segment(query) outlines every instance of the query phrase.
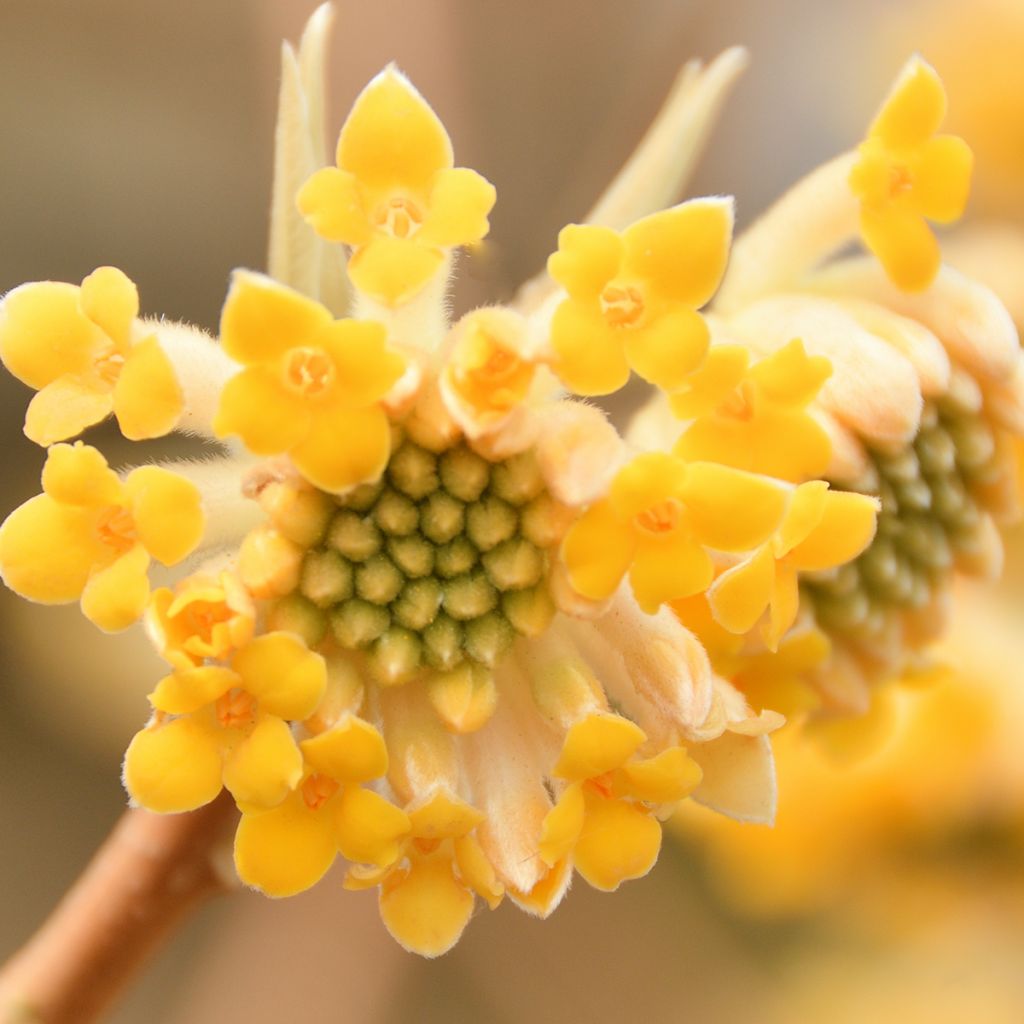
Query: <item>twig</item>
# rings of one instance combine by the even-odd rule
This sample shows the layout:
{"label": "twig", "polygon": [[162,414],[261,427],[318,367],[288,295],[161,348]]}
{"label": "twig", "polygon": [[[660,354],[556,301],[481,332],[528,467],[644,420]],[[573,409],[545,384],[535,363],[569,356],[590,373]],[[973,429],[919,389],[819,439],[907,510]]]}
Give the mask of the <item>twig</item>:
{"label": "twig", "polygon": [[195,907],[227,887],[225,874],[217,869],[216,854],[235,814],[233,802],[224,795],[211,805],[187,814],[158,815],[139,809],[127,810],[78,880],[35,935],[0,971],[0,1024],[88,1024],[106,1009],[155,949]]}

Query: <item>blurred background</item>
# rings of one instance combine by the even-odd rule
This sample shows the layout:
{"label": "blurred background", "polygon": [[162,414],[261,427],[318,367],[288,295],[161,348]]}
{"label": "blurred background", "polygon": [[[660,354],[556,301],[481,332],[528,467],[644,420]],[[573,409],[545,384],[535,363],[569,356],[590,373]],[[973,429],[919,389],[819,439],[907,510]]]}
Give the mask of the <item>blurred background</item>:
{"label": "blurred background", "polygon": [[[889,695],[871,749],[855,762],[836,762],[810,741],[784,736],[779,745],[782,806],[777,830],[733,826],[686,814],[650,876],[609,897],[578,885],[549,922],[536,922],[508,906],[478,916],[455,951],[433,964],[403,954],[383,931],[372,893],[343,893],[336,875],[302,897],[276,904],[241,892],[208,908],[186,928],[112,1017],[119,1024],[204,1024],[216,1021],[380,1022],[621,1020],[1018,1022],[1024,1018],[1024,780],[1018,742],[1024,720],[1019,672],[1024,556],[1019,536],[1010,545],[1008,581],[996,596],[963,593],[959,631],[946,650],[953,667],[916,692]],[[950,252],[1000,290],[1020,319],[1024,313],[1024,11],[1022,0],[981,0],[967,16],[955,0],[717,0],[559,0],[378,0],[340,3],[332,50],[331,123],[336,129],[359,88],[390,59],[409,74],[449,126],[459,163],[479,169],[499,190],[489,246],[462,267],[457,306],[504,298],[542,266],[562,224],[582,216],[643,133],[681,63],[740,42],[750,47],[754,61],[729,103],[690,193],[735,193],[741,226],[812,166],[857,141],[905,56],[916,48],[940,68],[951,94],[951,126],[970,140],[980,161],[971,217]],[[1,0],[0,16],[0,292],[30,279],[78,281],[99,264],[115,263],[138,283],[144,311],[214,327],[231,269],[263,266],[280,40],[298,37],[313,0]],[[7,825],[0,843],[0,959],[22,943],[77,873],[125,806],[118,775],[124,745],[146,716],[145,694],[162,670],[138,633],[102,638],[76,611],[35,607],[0,592],[0,810]],[[38,490],[41,453],[20,434],[28,390],[0,376],[4,513]],[[139,457],[110,432],[95,432],[112,461]]]}

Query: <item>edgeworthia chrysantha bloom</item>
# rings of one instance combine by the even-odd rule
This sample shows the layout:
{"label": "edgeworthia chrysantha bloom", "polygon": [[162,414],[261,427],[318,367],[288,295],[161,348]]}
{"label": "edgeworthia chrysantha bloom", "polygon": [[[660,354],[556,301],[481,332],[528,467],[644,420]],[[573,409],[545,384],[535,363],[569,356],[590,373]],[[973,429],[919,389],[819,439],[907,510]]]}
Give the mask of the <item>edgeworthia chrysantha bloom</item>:
{"label": "edgeworthia chrysantha bloom", "polygon": [[[0,530],[0,571],[11,589],[42,604],[76,601],[102,630],[121,630],[140,619],[170,670],[151,692],[152,718],[129,744],[123,777],[132,801],[159,813],[189,812],[229,790],[240,811],[234,862],[242,881],[275,897],[312,887],[342,855],[348,888],[379,887],[383,922],[406,948],[433,957],[455,944],[480,898],[547,916],[577,874],[604,891],[648,872],[659,854],[662,818],[686,798],[746,821],[770,822],[776,795],[768,733],[781,726],[795,689],[829,712],[864,710],[874,676],[917,652],[954,568],[989,572],[997,560],[993,516],[1007,511],[1003,435],[1021,426],[1017,340],[1001,306],[983,288],[940,267],[928,221],[948,221],[962,208],[971,155],[962,142],[936,135],[945,96],[927,64],[911,61],[859,150],[812,175],[732,247],[732,199],[698,198],[672,205],[744,57],[732,50],[705,68],[689,64],[638,151],[588,218],[561,231],[546,271],[509,306],[485,306],[449,323],[445,294],[459,251],[484,239],[496,191],[477,171],[457,166],[448,132],[409,80],[388,66],[358,95],[330,160],[323,149],[323,59],[330,8],[316,12],[297,51],[284,47],[269,269],[233,274],[216,339],[165,320],[140,319],[137,291],[123,272],[102,267],[80,284],[31,283],[9,292],[0,308],[0,358],[36,395],[25,431],[47,449],[42,494],[13,511]],[[78,433],[112,413],[130,439],[187,431],[220,444],[218,459],[115,472]],[[586,397],[614,393],[637,374],[657,395],[625,438]],[[188,568],[172,588],[149,589],[149,561]],[[858,230],[876,257],[824,262]]]}

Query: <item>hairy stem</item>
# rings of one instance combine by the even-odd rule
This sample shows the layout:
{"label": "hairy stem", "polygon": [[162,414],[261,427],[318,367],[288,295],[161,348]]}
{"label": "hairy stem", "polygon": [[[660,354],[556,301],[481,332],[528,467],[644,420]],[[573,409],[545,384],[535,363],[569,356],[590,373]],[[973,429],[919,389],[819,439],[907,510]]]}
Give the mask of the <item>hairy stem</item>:
{"label": "hairy stem", "polygon": [[226,795],[196,812],[161,816],[139,809],[127,810],[84,872],[35,935],[0,971],[0,1024],[85,1024],[98,1018],[172,930],[208,898],[227,889],[226,875],[217,869],[216,856],[236,813],[232,801]]}

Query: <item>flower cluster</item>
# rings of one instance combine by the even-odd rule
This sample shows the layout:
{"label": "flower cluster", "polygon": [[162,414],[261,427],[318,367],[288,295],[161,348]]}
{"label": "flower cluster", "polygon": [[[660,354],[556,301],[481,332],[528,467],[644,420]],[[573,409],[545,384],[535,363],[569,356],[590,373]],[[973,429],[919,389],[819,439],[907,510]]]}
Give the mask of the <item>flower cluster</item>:
{"label": "flower cluster", "polygon": [[[168,321],[139,321],[134,289],[119,272],[103,267],[77,288],[49,283],[16,288],[0,306],[0,357],[39,393],[25,428],[41,444],[64,440],[113,410],[127,437],[153,437],[178,426],[221,443],[215,462],[135,469],[122,480],[91,446],[51,446],[40,495],[13,512],[0,531],[0,571],[12,590],[44,604],[77,600],[101,629],[122,629],[141,617],[171,671],[150,694],[153,716],[128,747],[123,780],[133,801],[160,813],[186,812],[229,790],[241,812],[234,857],[240,879],[274,897],[309,888],[342,856],[349,888],[379,887],[383,922],[406,948],[436,956],[457,941],[479,896],[493,908],[505,897],[543,917],[558,905],[575,871],[600,890],[647,873],[659,853],[662,818],[687,797],[745,821],[771,820],[775,786],[767,734],[783,722],[769,686],[754,711],[734,681],[777,678],[774,666],[813,621],[852,633],[825,609],[865,590],[836,590],[921,534],[928,553],[938,544],[919,492],[949,491],[940,519],[952,551],[966,550],[977,526],[952,497],[968,497],[965,437],[975,437],[975,486],[999,489],[980,425],[1002,383],[974,384],[920,322],[947,310],[945,291],[869,299],[884,284],[859,263],[819,277],[800,295],[757,294],[788,258],[767,257],[762,224],[743,241],[712,315],[703,314],[730,264],[732,201],[715,196],[653,211],[643,191],[602,222],[567,226],[541,280],[510,306],[477,309],[448,325],[444,298],[455,250],[483,239],[495,190],[475,171],[454,167],[450,139],[435,114],[402,74],[389,67],[364,89],[340,132],[336,167],[318,168],[296,139],[310,137],[327,12],[316,14],[298,54],[286,47],[270,273],[235,272],[215,340]],[[626,440],[585,397],[622,388],[635,370],[659,395]],[[877,404],[920,366],[934,374],[927,436],[919,396],[892,411]],[[722,76],[678,97],[662,117],[709,118]],[[934,116],[890,132],[895,113],[872,132],[898,148],[932,132]],[[190,555],[187,573],[171,588],[147,589],[149,557],[171,565]],[[883,348],[902,375],[870,397]],[[869,196],[872,247],[889,212]],[[896,561],[885,608],[918,596],[893,591],[904,563]],[[983,302],[968,283],[943,279],[964,301]],[[989,358],[962,337],[963,357]],[[908,442],[923,456],[906,467]],[[868,450],[860,437],[891,442]]]}

